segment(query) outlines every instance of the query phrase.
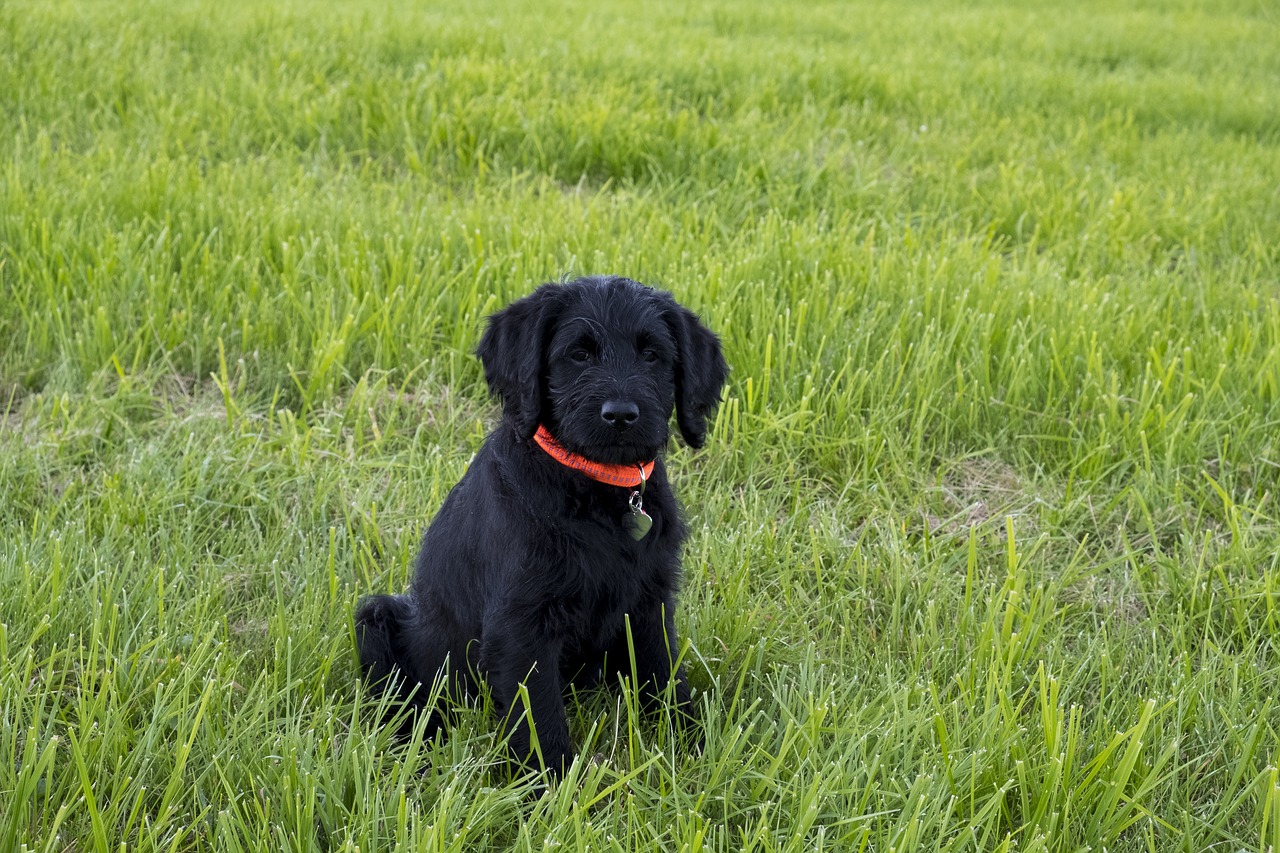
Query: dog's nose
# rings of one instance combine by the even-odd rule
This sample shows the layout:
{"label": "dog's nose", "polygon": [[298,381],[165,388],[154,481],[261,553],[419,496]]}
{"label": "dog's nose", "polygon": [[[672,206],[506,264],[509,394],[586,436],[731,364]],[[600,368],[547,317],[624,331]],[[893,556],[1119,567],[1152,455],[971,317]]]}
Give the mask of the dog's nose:
{"label": "dog's nose", "polygon": [[601,417],[609,425],[620,431],[627,429],[638,420],[640,414],[638,405],[633,402],[615,400],[605,402],[601,409]]}

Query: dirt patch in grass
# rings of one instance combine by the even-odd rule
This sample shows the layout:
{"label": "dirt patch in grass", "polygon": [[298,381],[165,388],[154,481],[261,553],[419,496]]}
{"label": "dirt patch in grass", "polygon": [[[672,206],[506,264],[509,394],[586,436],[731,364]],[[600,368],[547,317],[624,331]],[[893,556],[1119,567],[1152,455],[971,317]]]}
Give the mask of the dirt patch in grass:
{"label": "dirt patch in grass", "polygon": [[1025,481],[1012,466],[1000,460],[987,457],[967,458],[938,472],[937,485],[930,490],[935,494],[924,514],[923,522],[931,535],[967,535],[971,529],[989,527],[1011,516],[1020,530],[1036,527],[1034,508],[1042,500],[1034,485]]}

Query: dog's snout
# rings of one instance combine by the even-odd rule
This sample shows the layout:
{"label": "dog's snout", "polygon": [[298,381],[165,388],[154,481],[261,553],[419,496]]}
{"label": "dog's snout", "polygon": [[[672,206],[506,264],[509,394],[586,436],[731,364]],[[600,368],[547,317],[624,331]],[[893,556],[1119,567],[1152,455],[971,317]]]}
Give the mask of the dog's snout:
{"label": "dog's snout", "polygon": [[608,424],[618,430],[625,430],[637,421],[640,413],[639,407],[635,402],[619,400],[612,400],[604,403],[601,408],[601,418]]}

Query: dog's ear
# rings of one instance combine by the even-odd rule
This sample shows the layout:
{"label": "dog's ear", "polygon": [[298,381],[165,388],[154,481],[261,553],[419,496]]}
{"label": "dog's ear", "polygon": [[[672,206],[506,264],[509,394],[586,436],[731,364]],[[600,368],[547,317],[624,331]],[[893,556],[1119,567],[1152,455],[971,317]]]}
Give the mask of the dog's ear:
{"label": "dog's ear", "polygon": [[559,314],[561,302],[559,287],[547,284],[491,315],[476,351],[483,365],[486,381],[492,393],[500,398],[505,416],[521,438],[527,439],[533,436],[540,421],[546,393],[545,365],[546,349]]}
{"label": "dog's ear", "polygon": [[675,302],[674,298],[663,293],[665,305],[664,315],[677,343],[677,356],[674,370],[677,423],[685,443],[694,448],[700,448],[705,440],[707,417],[719,403],[721,392],[727,378],[728,370],[718,337],[703,325],[696,314]]}

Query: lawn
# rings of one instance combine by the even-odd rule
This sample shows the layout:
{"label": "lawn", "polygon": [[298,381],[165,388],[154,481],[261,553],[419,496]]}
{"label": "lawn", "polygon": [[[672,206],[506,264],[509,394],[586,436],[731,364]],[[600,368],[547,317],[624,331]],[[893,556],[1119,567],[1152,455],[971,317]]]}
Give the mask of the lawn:
{"label": "lawn", "polygon": [[[0,850],[78,850],[1276,851],[1280,841],[1280,104],[1280,15],[1268,0],[1148,0],[1041,3],[556,0],[552,2],[8,0],[0,11]],[[507,779],[491,710],[477,703],[443,743],[391,743],[357,684],[350,612],[362,593],[402,589],[419,535],[498,416],[472,352],[487,314],[543,281],[599,271],[665,286],[721,334],[733,373],[705,449],[667,454],[692,528],[679,622],[707,742],[702,755],[684,755],[663,725],[638,717],[626,688],[573,698],[570,727],[585,759],[540,797],[536,779]]]}

